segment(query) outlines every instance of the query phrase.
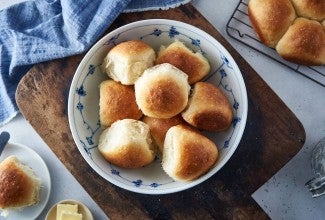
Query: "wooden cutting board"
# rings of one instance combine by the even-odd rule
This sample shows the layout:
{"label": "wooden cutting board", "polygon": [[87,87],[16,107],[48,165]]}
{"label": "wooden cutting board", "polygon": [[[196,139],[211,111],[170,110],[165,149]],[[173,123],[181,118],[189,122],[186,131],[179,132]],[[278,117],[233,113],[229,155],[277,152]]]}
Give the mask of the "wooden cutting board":
{"label": "wooden cutting board", "polygon": [[84,55],[79,55],[35,65],[22,79],[19,84],[16,95],[16,99],[21,112],[57,156],[104,211],[112,219],[213,219],[217,218],[226,219],[264,219],[268,217],[250,195],[272,176],[300,150],[305,140],[305,134],[303,126],[295,116],[249,65],[193,6],[187,4],[175,9],[164,11],[152,11],[124,14],[120,15],[108,31],[134,21],[151,18],[164,18],[182,21],[198,27],[215,37],[230,53],[234,58],[242,72],[247,87],[249,106],[248,120],[243,137],[235,153],[226,165],[210,179],[195,187],[178,193],[163,195],[144,195],[127,191],[111,184],[94,172],[80,154],[74,142],[68,125],[67,106],[69,87],[75,71]]}

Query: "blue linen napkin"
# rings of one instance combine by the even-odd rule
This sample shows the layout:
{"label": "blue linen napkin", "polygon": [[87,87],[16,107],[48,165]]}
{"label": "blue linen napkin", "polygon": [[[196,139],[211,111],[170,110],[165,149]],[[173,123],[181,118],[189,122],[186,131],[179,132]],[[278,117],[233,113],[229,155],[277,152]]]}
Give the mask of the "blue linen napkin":
{"label": "blue linen napkin", "polygon": [[0,11],[0,126],[8,122],[19,112],[15,100],[15,92],[19,81],[24,74],[30,69],[33,64],[82,53],[86,51],[95,43],[98,38],[109,26],[121,12],[162,9],[166,9],[170,7],[175,7],[190,1],[174,0],[99,0],[95,1],[91,0],[33,0],[20,3]]}

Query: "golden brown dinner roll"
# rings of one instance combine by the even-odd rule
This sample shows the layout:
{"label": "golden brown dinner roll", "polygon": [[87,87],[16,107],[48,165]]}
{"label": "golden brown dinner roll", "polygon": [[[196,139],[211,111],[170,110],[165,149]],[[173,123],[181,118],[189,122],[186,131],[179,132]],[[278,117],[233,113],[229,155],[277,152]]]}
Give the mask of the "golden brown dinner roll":
{"label": "golden brown dinner roll", "polygon": [[21,163],[19,159],[15,156],[10,156],[0,163],[0,209],[5,210],[12,208],[21,208],[37,204],[40,200],[39,196],[41,183],[39,179],[31,168]]}
{"label": "golden brown dinner roll", "polygon": [[186,122],[185,122],[180,114],[177,115],[171,118],[164,119],[154,118],[146,116],[143,117],[142,121],[149,125],[150,131],[151,134],[155,144],[158,146],[160,153],[164,152],[163,151],[163,145],[166,134],[169,128],[176,125],[181,124],[186,124]]}
{"label": "golden brown dinner roll", "polygon": [[298,16],[307,18],[315,20],[322,21],[324,18],[325,20],[325,1],[323,0],[291,0]]}
{"label": "golden brown dinner roll", "polygon": [[154,62],[156,58],[156,54],[152,47],[142,41],[136,40],[132,40],[130,41],[122,42],[111,49],[108,53],[104,60],[103,66],[103,70],[107,73],[109,77],[126,85],[133,85],[137,79],[141,76],[144,70],[154,65]]}
{"label": "golden brown dinner roll", "polygon": [[135,91],[136,101],[143,113],[145,115],[156,118],[170,118],[178,114],[183,111],[187,104],[190,87],[187,80],[187,75],[183,72],[170,64],[167,63],[163,64],[157,65],[146,70],[140,78],[136,81],[135,86]]}
{"label": "golden brown dinner roll", "polygon": [[189,100],[188,106],[182,114],[183,119],[191,125],[197,128],[206,130],[211,131],[221,131],[227,129],[231,124],[233,118],[233,114],[231,106],[228,99],[222,92],[219,88],[210,83],[206,82],[197,82],[194,86],[193,91]]}
{"label": "golden brown dinner roll", "polygon": [[[249,17],[255,31],[262,42],[268,46],[275,48],[281,57],[291,62],[306,65],[325,65],[324,48],[324,38],[325,0],[250,0],[248,8]],[[273,37],[272,43],[264,36],[273,36],[273,35],[277,37]]]}
{"label": "golden brown dinner roll", "polygon": [[126,168],[139,168],[149,164],[154,160],[155,156],[155,150],[152,142],[148,125],[143,122],[132,119],[124,119],[115,122],[108,128],[103,131],[100,136],[99,139],[98,149],[105,159],[115,165]]}
{"label": "golden brown dinner roll", "polygon": [[162,47],[159,52],[157,58],[156,63],[159,64],[165,63],[169,63],[173,65],[181,70],[188,75],[189,84],[192,84],[200,80],[210,72],[210,66],[208,60],[199,52],[194,53],[181,42],[180,41],[176,41],[167,47]]}
{"label": "golden brown dinner roll", "polygon": [[319,22],[303,18],[297,18],[292,26],[288,30],[279,42],[276,48],[277,51],[281,57],[289,61],[305,65],[318,65],[325,64],[325,35],[324,28]]}
{"label": "golden brown dinner roll", "polygon": [[175,180],[180,181],[188,181],[193,180],[199,177],[207,172],[216,163],[218,155],[218,151],[217,147],[213,142],[203,135],[196,131],[186,126],[182,125],[177,125],[170,128],[167,133],[164,143],[164,150],[162,162],[162,166],[164,170],[169,176]]}
{"label": "golden brown dinner roll", "polygon": [[296,16],[294,8],[290,1],[291,0],[250,0],[248,6],[248,14],[254,29],[257,34],[262,42],[268,46],[274,48],[280,39],[284,34],[295,18]]}
{"label": "golden brown dinner roll", "polygon": [[111,80],[106,80],[101,83],[99,88],[100,88],[99,110],[100,120],[101,125],[105,127],[110,126],[114,122],[118,120],[127,118],[134,119],[139,119],[142,117],[142,113],[137,105],[135,100],[135,96],[134,87],[127,85],[123,85],[118,82]]}

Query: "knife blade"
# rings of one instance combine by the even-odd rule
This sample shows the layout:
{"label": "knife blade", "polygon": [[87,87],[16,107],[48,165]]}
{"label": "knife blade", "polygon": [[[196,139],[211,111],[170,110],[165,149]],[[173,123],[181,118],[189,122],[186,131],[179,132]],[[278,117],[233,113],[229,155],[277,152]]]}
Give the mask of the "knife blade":
{"label": "knife blade", "polygon": [[2,152],[8,141],[10,137],[10,134],[8,132],[4,131],[0,134],[0,156]]}

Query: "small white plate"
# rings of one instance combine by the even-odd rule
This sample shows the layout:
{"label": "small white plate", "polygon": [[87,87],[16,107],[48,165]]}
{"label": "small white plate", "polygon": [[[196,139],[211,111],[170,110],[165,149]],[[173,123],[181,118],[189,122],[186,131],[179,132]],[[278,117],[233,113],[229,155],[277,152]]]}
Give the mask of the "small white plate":
{"label": "small white plate", "polygon": [[51,189],[51,183],[49,171],[44,161],[35,151],[24,145],[15,143],[8,143],[4,149],[0,157],[0,161],[2,161],[9,156],[14,155],[23,163],[28,166],[32,168],[35,173],[41,180],[40,201],[37,205],[26,207],[20,211],[18,210],[9,210],[9,215],[5,218],[0,215],[0,219],[11,220],[27,220],[36,219],[44,209],[48,201]]}
{"label": "small white plate", "polygon": [[54,205],[49,211],[45,219],[46,220],[56,220],[56,216],[57,206],[59,204],[73,204],[71,205],[77,204],[78,206],[78,213],[82,214],[83,216],[83,220],[93,220],[93,216],[91,212],[90,211],[87,206],[80,202],[75,200],[63,200]]}

